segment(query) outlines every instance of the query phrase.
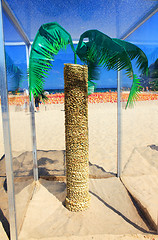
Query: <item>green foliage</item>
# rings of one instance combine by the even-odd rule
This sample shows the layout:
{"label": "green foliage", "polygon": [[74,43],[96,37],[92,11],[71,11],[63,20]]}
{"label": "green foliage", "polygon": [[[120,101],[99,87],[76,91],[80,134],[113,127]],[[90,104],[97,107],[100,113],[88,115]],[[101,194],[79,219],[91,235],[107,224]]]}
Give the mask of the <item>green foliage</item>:
{"label": "green foliage", "polygon": [[64,30],[61,26],[56,23],[49,23],[41,26],[37,33],[31,49],[29,65],[29,72],[30,90],[33,94],[34,96],[38,96],[38,94],[43,90],[43,86],[46,76],[47,78],[48,71],[52,68],[54,59],[54,56],[58,54],[59,50],[62,49],[66,48],[67,45],[70,44],[74,52],[75,52],[71,37],[69,33]]}
{"label": "green foliage", "polygon": [[44,104],[48,99],[48,97],[46,95],[44,90],[42,90],[42,91],[39,95],[40,98],[43,102]]}
{"label": "green foliage", "polygon": [[[79,41],[76,51],[77,54],[83,62],[84,62],[89,66],[89,72],[94,72],[96,66],[100,65],[108,70],[112,69],[121,71],[119,70],[125,69],[127,76],[133,79],[133,83],[129,97],[126,108],[128,104],[132,105],[131,102],[136,100],[139,92],[140,87],[140,83],[136,77],[134,77],[132,65],[131,60],[136,59],[137,66],[141,72],[147,74],[148,70],[148,61],[146,56],[142,50],[136,46],[132,44],[122,40],[118,39],[112,39],[106,35],[102,33],[97,30],[89,30],[82,34]],[[85,43],[84,39],[89,39]],[[90,67],[94,65],[94,69]],[[91,80],[95,80],[92,77]]]}
{"label": "green foliage", "polygon": [[[82,61],[88,64],[92,62],[102,66],[106,69],[109,70],[113,69],[114,70],[119,70],[126,69],[126,72],[127,70],[129,76],[132,77],[133,75],[133,71],[130,59],[124,48],[119,45],[112,40],[111,38],[97,30],[89,30],[82,34],[79,41],[76,51],[77,55],[79,56]],[[85,37],[89,41],[85,42],[84,42]]]}
{"label": "green foliage", "polygon": [[[135,45],[125,41],[118,39],[114,39],[113,37],[113,41],[114,41],[122,47],[124,48],[124,49],[127,53],[131,61],[134,59],[136,59],[136,63],[137,67],[141,72],[143,74],[146,76],[148,76],[148,60],[145,54],[140,48]],[[132,107],[134,102],[138,99],[139,96],[138,95],[141,90],[142,90],[142,87],[140,83],[140,78],[139,80],[136,74],[132,74],[134,75],[132,77],[133,81],[131,89],[128,100],[126,106],[127,109],[127,106]]]}
{"label": "green foliage", "polygon": [[133,82],[130,92],[129,96],[125,109],[128,107],[126,106],[133,107],[134,103],[139,97],[138,93],[139,95],[139,93],[142,89],[142,87],[140,85],[140,81],[137,76],[135,73],[133,76]]}
{"label": "green foliage", "polygon": [[96,84],[90,80],[88,82],[88,95],[91,95],[94,91],[96,87],[95,86]]}
{"label": "green foliage", "polygon": [[133,44],[126,41],[121,40],[119,39],[113,38],[112,40],[114,41],[122,47],[124,48],[124,49],[127,53],[130,59],[131,60],[136,59],[136,64],[138,68],[141,72],[143,74],[148,75],[148,60],[145,54],[140,48]]}
{"label": "green foliage", "polygon": [[92,80],[99,80],[99,67],[101,66],[108,70],[119,70],[125,69],[127,76],[133,80],[133,83],[127,104],[131,105],[131,102],[137,99],[138,93],[140,89],[140,83],[137,77],[134,75],[131,60],[136,59],[137,66],[141,72],[147,74],[148,72],[148,61],[146,56],[142,50],[136,46],[128,42],[117,39],[113,39],[101,32],[97,30],[91,30],[84,32],[81,36],[78,45],[75,51],[70,34],[63,29],[59,24],[55,23],[49,23],[41,26],[35,38],[32,48],[30,56],[29,73],[30,71],[30,89],[35,97],[37,95],[43,90],[43,85],[49,69],[53,66],[54,55],[56,55],[60,49],[65,48],[69,43],[75,55],[75,64],[76,62],[76,54],[80,58],[83,63],[88,65],[88,76],[89,80],[88,87],[89,87],[88,92],[90,95],[94,90],[94,84]]}

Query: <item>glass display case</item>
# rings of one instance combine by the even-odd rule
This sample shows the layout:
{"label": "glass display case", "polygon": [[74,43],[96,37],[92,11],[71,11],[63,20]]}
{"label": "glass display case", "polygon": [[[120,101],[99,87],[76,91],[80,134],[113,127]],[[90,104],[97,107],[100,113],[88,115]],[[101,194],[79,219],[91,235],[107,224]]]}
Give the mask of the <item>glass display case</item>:
{"label": "glass display case", "polygon": [[[0,48],[1,52],[0,61],[1,66],[0,83],[0,116],[0,218],[5,235],[12,240],[39,239],[53,239],[53,237],[70,237],[76,236],[80,238],[90,236],[94,237],[103,235],[106,240],[106,234],[116,235],[137,234],[156,234],[157,228],[157,199],[158,195],[157,184],[158,166],[157,162],[158,148],[157,110],[158,96],[157,82],[158,66],[158,35],[157,31],[158,7],[157,1],[153,0],[124,0],[101,1],[89,0],[85,2],[81,1],[37,1],[28,0],[20,1],[2,0],[0,4]],[[29,90],[29,58],[32,44],[41,25],[55,21],[71,34],[75,50],[81,35],[88,30],[96,29],[112,38],[112,42],[116,38],[127,41],[136,45],[146,54],[148,60],[149,72],[147,76],[139,71],[137,61],[132,59],[133,72],[138,76],[141,87],[133,108],[126,107],[133,81],[127,75],[125,70],[117,71],[105,69],[103,65],[97,68],[99,78],[91,86],[93,93],[85,97],[87,102],[88,136],[88,146],[87,151],[89,170],[89,190],[91,198],[90,207],[87,211],[78,213],[68,211],[65,205],[68,172],[66,163],[68,152],[66,143],[69,139],[65,133],[65,116],[64,67],[67,63],[74,64],[74,53],[69,44],[66,49],[61,49],[55,57],[47,66],[52,65],[44,82],[44,89],[38,103],[36,97]],[[80,125],[79,143],[75,142],[76,136],[72,139],[77,151],[85,147],[86,143],[82,142],[84,125]],[[84,65],[83,61],[77,57],[77,64]],[[79,159],[82,165],[84,150]],[[75,113],[81,110],[73,108]],[[83,187],[77,175],[78,183]],[[83,40],[88,43],[88,38]],[[132,49],[129,55],[133,54]],[[82,118],[86,118],[83,113]],[[81,170],[80,175],[84,175]]]}

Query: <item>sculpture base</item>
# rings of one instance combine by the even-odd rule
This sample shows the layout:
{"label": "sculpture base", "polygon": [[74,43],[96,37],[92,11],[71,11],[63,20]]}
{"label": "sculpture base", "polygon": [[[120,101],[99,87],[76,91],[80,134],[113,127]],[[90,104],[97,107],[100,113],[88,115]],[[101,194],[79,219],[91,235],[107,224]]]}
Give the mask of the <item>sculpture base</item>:
{"label": "sculpture base", "polygon": [[70,200],[66,197],[65,201],[65,205],[68,210],[74,212],[84,211],[85,210],[89,208],[90,204],[90,195],[88,195],[88,197],[83,201],[85,202],[74,202],[71,200]]}

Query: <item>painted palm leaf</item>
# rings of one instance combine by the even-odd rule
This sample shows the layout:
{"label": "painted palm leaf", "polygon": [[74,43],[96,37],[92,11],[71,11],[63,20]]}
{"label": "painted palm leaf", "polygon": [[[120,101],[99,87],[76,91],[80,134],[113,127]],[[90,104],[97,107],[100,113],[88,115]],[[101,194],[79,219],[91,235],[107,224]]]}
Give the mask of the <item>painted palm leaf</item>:
{"label": "painted palm leaf", "polygon": [[66,31],[58,24],[54,22],[55,23],[50,23],[42,25],[38,31],[32,46],[30,55],[29,68],[29,80],[30,92],[32,92],[34,96],[37,96],[43,89],[44,82],[49,70],[53,67],[54,56],[57,55],[60,49],[64,49],[69,43],[71,46],[73,51],[75,52],[75,51],[70,34]]}
{"label": "painted palm leaf", "polygon": [[96,87],[95,86],[96,84],[90,80],[88,82],[88,95],[92,95],[90,94],[94,93]]}
{"label": "painted palm leaf", "polygon": [[138,68],[141,72],[142,74],[146,74],[147,76],[148,72],[148,60],[145,54],[140,48],[133,44],[126,41],[114,38],[112,40],[114,41],[122,47],[124,48],[130,58],[130,60],[136,59],[136,64]]}
{"label": "painted palm leaf", "polygon": [[102,66],[103,67],[107,70],[120,70],[125,69],[128,76],[132,78],[133,78],[133,70],[132,66],[131,61],[127,53],[124,49],[124,48],[119,45],[113,41],[110,37],[97,30],[91,30],[84,32],[81,36],[79,42],[77,46],[76,52],[82,61],[88,65],[88,70],[90,78],[90,80],[97,80],[99,79],[99,75],[98,66]]}
{"label": "painted palm leaf", "polygon": [[31,50],[29,68],[29,72],[30,90],[34,96],[38,95],[43,89],[44,82],[49,70],[53,65],[54,56],[58,53],[60,49],[65,48],[69,43],[72,49],[75,54],[75,64],[76,62],[76,55],[85,63],[88,65],[88,75],[89,81],[88,85],[89,89],[89,94],[93,92],[95,86],[92,81],[99,79],[99,67],[102,66],[108,70],[119,70],[125,69],[126,73],[133,81],[133,83],[127,104],[129,104],[136,99],[137,95],[140,90],[139,82],[136,76],[134,76],[131,60],[136,59],[137,66],[143,73],[147,73],[148,65],[147,59],[144,53],[136,46],[127,42],[117,39],[113,39],[108,36],[97,30],[90,30],[83,33],[80,38],[79,42],[75,51],[70,34],[64,30],[61,26],[56,23],[49,23],[41,26],[36,36]]}
{"label": "painted palm leaf", "polygon": [[133,77],[133,81],[129,96],[127,102],[125,109],[128,107],[126,106],[133,107],[134,103],[139,97],[139,93],[142,89],[141,85],[140,84],[140,78],[139,80],[136,74],[134,74]]}
{"label": "painted palm leaf", "polygon": [[[76,52],[82,61],[86,63],[89,67],[89,71],[94,72],[95,70],[95,66],[101,65],[108,70],[112,69],[121,71],[119,70],[125,69],[127,76],[133,80],[133,83],[127,104],[132,105],[130,102],[135,101],[141,88],[138,78],[134,75],[131,60],[136,59],[137,66],[141,72],[147,74],[148,72],[148,61],[146,56],[142,50],[136,46],[132,44],[122,40],[118,39],[112,39],[106,35],[96,30],[87,31],[81,35],[80,40],[78,44]],[[94,66],[91,71],[91,65]]]}
{"label": "painted palm leaf", "polygon": [[127,53],[124,49],[124,48],[119,45],[115,42],[109,37],[101,32],[97,30],[89,30],[82,34],[79,41],[76,51],[77,55],[79,56],[81,60],[87,64],[91,63],[95,63],[102,66],[106,69],[109,70],[111,69],[116,70],[120,70],[125,69],[127,72],[128,76],[133,78],[133,71],[130,58],[129,57]]}
{"label": "painted palm leaf", "polygon": [[[140,48],[135,45],[125,41],[118,39],[113,39],[113,41],[114,41],[120,45],[120,46],[124,48],[130,58],[130,60],[136,59],[136,65],[139,70],[140,70],[141,74],[145,74],[147,77],[148,73],[148,60],[145,54]],[[129,107],[134,105],[132,104],[138,99],[139,95],[138,96],[139,92],[143,89],[142,88],[140,84],[140,81],[136,75],[135,73],[133,76],[133,81],[131,89],[128,100],[126,105],[126,109],[129,104]]]}

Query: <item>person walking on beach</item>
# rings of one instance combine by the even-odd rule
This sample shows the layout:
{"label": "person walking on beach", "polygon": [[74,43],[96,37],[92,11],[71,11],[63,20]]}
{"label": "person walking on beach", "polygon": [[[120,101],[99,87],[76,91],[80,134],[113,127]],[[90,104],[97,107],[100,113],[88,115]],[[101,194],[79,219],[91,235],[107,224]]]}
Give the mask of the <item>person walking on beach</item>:
{"label": "person walking on beach", "polygon": [[35,96],[35,106],[38,113],[39,109],[40,99],[38,95],[36,98]]}
{"label": "person walking on beach", "polygon": [[24,109],[26,113],[28,110],[28,99],[29,93],[27,89],[24,89]]}

